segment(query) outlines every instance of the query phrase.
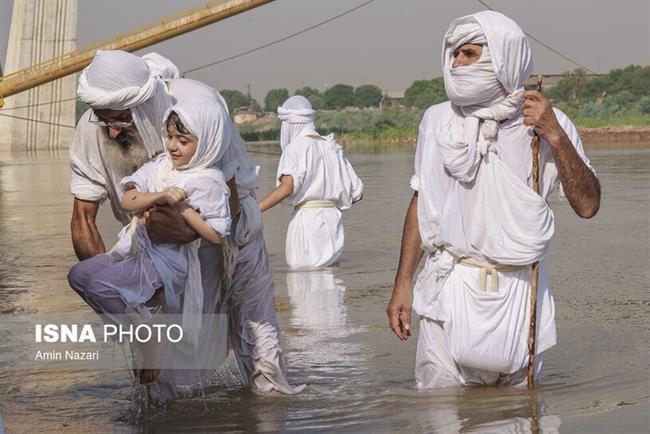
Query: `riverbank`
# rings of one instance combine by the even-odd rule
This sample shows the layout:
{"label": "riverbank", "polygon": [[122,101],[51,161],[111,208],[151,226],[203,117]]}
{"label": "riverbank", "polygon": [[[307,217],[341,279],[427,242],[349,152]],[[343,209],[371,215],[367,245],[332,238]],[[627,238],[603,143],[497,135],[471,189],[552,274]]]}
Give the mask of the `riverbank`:
{"label": "riverbank", "polygon": [[643,145],[639,147],[650,147],[650,126],[613,126],[611,127],[587,128],[578,128],[580,134],[583,141],[587,144],[590,142],[605,142],[615,147],[620,143],[633,143]]}
{"label": "riverbank", "polygon": [[[594,128],[578,128],[585,149],[639,149],[650,148],[650,126],[610,126]],[[370,134],[353,133],[351,134],[342,134],[336,138],[348,151],[364,151],[368,150],[378,152],[389,150],[414,148],[418,137],[414,134],[404,137],[399,137],[391,139],[375,138]]]}

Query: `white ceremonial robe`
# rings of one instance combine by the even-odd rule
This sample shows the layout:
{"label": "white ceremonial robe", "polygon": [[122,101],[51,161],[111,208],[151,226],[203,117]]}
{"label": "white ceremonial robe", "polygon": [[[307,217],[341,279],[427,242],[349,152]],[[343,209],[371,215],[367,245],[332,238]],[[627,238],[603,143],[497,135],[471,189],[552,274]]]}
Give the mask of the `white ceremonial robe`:
{"label": "white ceremonial robe", "polygon": [[[295,208],[291,216],[287,231],[285,251],[287,265],[293,269],[309,269],[328,266],[336,263],[340,258],[344,244],[344,232],[340,211],[347,209],[355,202],[361,199],[363,192],[363,184],[346,158],[340,145],[330,136],[317,139],[304,135],[296,138],[284,148],[277,170],[277,183],[284,174],[292,177],[294,189],[292,195],[285,199],[284,203]],[[316,137],[316,132],[310,132]],[[309,201],[324,201],[319,203]]]}
{"label": "white ceremonial robe", "polygon": [[[231,223],[228,200],[230,192],[220,171],[212,169],[204,169],[190,174],[171,169],[173,163],[167,154],[163,154],[151,161],[146,163],[131,175],[122,179],[120,185],[124,191],[130,187],[145,193],[159,192],[169,187],[179,187],[187,193],[186,203],[200,213],[204,220],[211,228],[224,237],[229,235]],[[201,289],[200,272],[190,276],[188,269],[194,267],[193,260],[198,259],[193,251],[201,241],[197,241],[185,245],[167,244],[152,244],[144,228],[137,227],[133,236],[130,232],[131,225],[138,224],[131,221],[119,234],[117,243],[110,253],[115,259],[131,256],[132,245],[134,238],[145,251],[141,253],[149,256],[163,281],[167,301],[191,287]],[[114,287],[125,300],[134,300],[141,305],[150,299],[157,288],[141,286],[145,276],[133,280],[128,287],[122,282]],[[197,278],[197,282],[187,282],[187,278]],[[172,304],[180,306],[180,300],[178,299]],[[187,290],[184,297],[186,303],[188,298]]]}
{"label": "white ceremonial robe", "polygon": [[[286,372],[284,365],[280,331],[275,312],[275,299],[271,268],[268,264],[268,255],[263,236],[262,216],[255,196],[259,167],[250,163],[243,141],[237,140],[226,149],[222,159],[216,166],[225,173],[232,162],[237,161],[239,168],[235,176],[242,213],[232,221],[236,226],[231,229],[233,239],[234,271],[229,287],[223,289],[221,278],[222,267],[214,265],[223,263],[220,249],[208,242],[202,242],[198,252],[201,265],[201,274],[204,291],[204,314],[226,313],[230,315],[230,336],[242,379],[253,391],[263,393],[273,391],[284,393],[297,393],[303,388],[290,386],[285,378]],[[107,157],[115,145],[108,141],[102,128],[88,122],[89,111],[80,118],[70,149],[70,163],[72,175],[70,191],[78,199],[90,201],[103,201],[108,198],[115,217],[125,225],[131,218],[121,210],[120,203],[122,195],[119,185],[120,180],[134,172],[139,166],[116,168]],[[168,91],[174,104],[195,95],[213,96],[227,107],[220,94],[211,87],[192,79],[175,79],[167,82]],[[174,379],[163,379],[167,384],[180,383]]]}
{"label": "white ceremonial robe", "polygon": [[[532,129],[524,125],[520,116],[500,124],[498,139],[484,158],[474,183],[462,184],[450,176],[443,166],[438,149],[436,130],[451,107],[448,101],[428,109],[421,122],[415,159],[415,173],[411,180],[411,187],[418,192],[418,221],[426,262],[416,281],[413,292],[413,309],[422,317],[416,364],[416,383],[419,388],[439,387],[478,382],[516,384],[525,380],[529,315],[530,265],[537,260],[541,261],[538,292],[537,355],[556,344],[554,303],[546,275],[544,255],[553,233],[553,213],[545,202],[551,191],[560,184],[558,174],[548,142],[541,140],[540,163],[541,199],[532,190],[532,156],[531,149]],[[575,127],[561,111],[555,110],[557,118],[583,161],[591,168]],[[478,261],[515,266],[507,271],[497,271],[497,287],[489,274],[485,276],[479,268],[459,263],[460,258],[471,258]]]}

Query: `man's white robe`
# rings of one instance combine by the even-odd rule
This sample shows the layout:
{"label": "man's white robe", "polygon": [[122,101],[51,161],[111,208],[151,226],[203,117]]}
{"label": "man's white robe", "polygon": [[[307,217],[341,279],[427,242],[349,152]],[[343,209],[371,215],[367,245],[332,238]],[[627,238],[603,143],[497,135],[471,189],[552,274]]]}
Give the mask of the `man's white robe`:
{"label": "man's white robe", "polygon": [[[293,194],[283,201],[294,208],[287,230],[285,250],[287,265],[293,269],[308,269],[328,266],[337,262],[341,255],[344,244],[344,230],[340,211],[347,209],[355,202],[361,199],[363,192],[363,184],[346,158],[340,145],[334,141],[333,136],[321,137],[314,131],[308,130],[291,141],[283,150],[279,163],[277,172],[278,184],[280,178],[286,174],[293,178]],[[310,206],[309,201],[321,201],[330,202],[323,205]]]}
{"label": "man's white robe", "polygon": [[[411,188],[418,192],[418,224],[427,261],[414,286],[413,308],[421,317],[416,366],[416,383],[419,388],[441,387],[467,383],[516,384],[526,379],[520,375],[527,362],[527,342],[529,317],[530,263],[541,260],[538,294],[537,353],[541,353],[556,343],[554,302],[548,282],[543,257],[553,232],[553,213],[545,202],[552,190],[559,185],[558,173],[548,142],[541,140],[540,170],[541,198],[530,196],[526,190],[532,193],[532,129],[523,125],[521,115],[500,124],[498,138],[484,157],[475,181],[471,183],[461,183],[452,177],[442,164],[436,130],[452,109],[448,101],[428,109],[421,122],[415,159],[415,173],[411,180]],[[471,258],[483,262],[517,266],[511,271],[498,271],[496,288],[490,275],[486,278],[478,268],[457,263],[462,258]],[[559,122],[582,160],[591,168],[577,131],[569,119],[560,110],[554,110]]]}

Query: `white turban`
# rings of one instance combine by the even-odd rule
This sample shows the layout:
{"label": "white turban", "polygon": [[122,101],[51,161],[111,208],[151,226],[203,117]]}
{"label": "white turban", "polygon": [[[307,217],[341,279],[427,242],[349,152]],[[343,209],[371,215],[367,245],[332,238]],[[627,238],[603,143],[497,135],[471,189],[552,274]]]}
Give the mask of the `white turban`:
{"label": "white turban", "polygon": [[[453,20],[443,40],[442,59],[445,88],[452,105],[453,110],[437,132],[440,145],[439,150],[443,163],[452,176],[463,182],[469,182],[473,180],[483,155],[491,149],[490,143],[497,140],[499,122],[519,115],[524,92],[524,81],[530,76],[533,67],[532,54],[523,30],[512,20],[498,12],[483,11]],[[471,65],[453,68],[454,52],[460,46],[467,43],[484,45],[480,59]]]}
{"label": "white turban", "polygon": [[188,163],[184,166],[177,168],[186,173],[196,172],[214,165],[221,159],[228,146],[234,141],[236,132],[225,108],[213,98],[206,96],[191,96],[171,107],[165,112],[162,125],[166,125],[168,118],[172,112],[176,113],[187,130],[198,139],[196,151]]}
{"label": "white turban", "polygon": [[123,51],[110,51],[98,50],[92,62],[81,73],[77,90],[78,97],[95,109],[130,110],[137,130],[141,137],[150,157],[164,150],[164,143],[161,135],[162,119],[165,110],[173,104],[161,76],[157,72],[151,70],[144,59]]}
{"label": "white turban", "polygon": [[164,80],[175,79],[180,78],[180,72],[177,66],[169,59],[155,52],[151,52],[142,56],[145,60],[150,69],[156,73]]}
{"label": "white turban", "polygon": [[281,135],[280,140],[281,148],[284,149],[287,145],[298,137],[312,134],[317,135],[315,128],[314,119],[315,113],[309,100],[303,96],[297,95],[289,98],[277,109],[278,117],[282,122],[281,127]]}

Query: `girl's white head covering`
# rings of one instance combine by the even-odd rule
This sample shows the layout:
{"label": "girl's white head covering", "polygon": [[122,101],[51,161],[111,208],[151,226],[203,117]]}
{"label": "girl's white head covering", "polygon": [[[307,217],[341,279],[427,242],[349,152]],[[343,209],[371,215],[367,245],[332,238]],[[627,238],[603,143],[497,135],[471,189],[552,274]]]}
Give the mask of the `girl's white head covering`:
{"label": "girl's white head covering", "polygon": [[[443,73],[446,92],[452,104],[453,110],[437,131],[440,153],[443,163],[453,177],[463,182],[469,182],[473,180],[483,155],[491,149],[490,144],[497,140],[499,122],[516,117],[519,113],[525,91],[524,82],[531,74],[533,67],[532,54],[523,30],[513,21],[502,14],[492,11],[484,11],[453,20],[443,39],[442,54]],[[467,43],[483,45],[481,59],[470,65],[453,68],[454,50]]]}
{"label": "girl's white head covering", "polygon": [[289,98],[277,109],[278,117],[281,121],[281,132],[280,143],[283,150],[287,145],[298,137],[311,134],[317,135],[314,122],[315,113],[309,100],[303,96],[297,95]]}
{"label": "girl's white head covering", "polygon": [[130,110],[136,127],[145,145],[150,157],[164,150],[164,142],[161,133],[163,115],[166,109],[171,106],[172,102],[162,78],[156,70],[152,70],[144,59],[129,53],[117,50],[106,51],[98,50],[92,62],[80,74],[77,92],[80,99],[88,104],[94,109]]}
{"label": "girl's white head covering", "polygon": [[206,96],[192,96],[167,109],[163,118],[163,125],[166,126],[169,115],[173,112],[177,114],[183,124],[191,134],[198,138],[197,148],[193,156],[187,164],[178,168],[186,173],[201,170],[215,165],[223,156],[227,148],[235,138],[236,132],[225,108],[213,98]]}
{"label": "girl's white head covering", "polygon": [[150,69],[159,75],[163,80],[176,79],[180,77],[180,71],[176,65],[169,59],[155,52],[151,52],[142,56],[145,60]]}

